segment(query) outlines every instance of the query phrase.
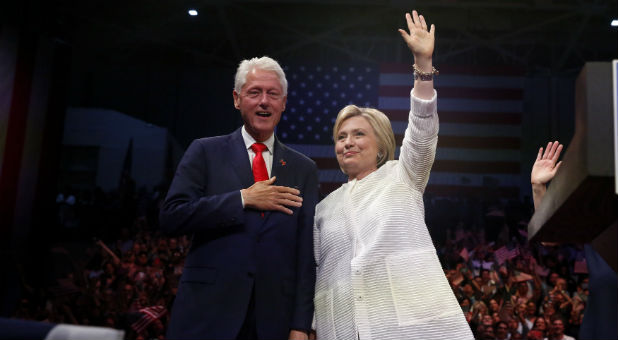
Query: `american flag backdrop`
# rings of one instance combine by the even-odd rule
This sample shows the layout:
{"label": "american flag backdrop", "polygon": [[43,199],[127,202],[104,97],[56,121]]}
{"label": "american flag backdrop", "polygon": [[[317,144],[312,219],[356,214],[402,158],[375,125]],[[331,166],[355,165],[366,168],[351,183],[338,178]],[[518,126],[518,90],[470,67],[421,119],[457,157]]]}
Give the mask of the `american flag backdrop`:
{"label": "american flag backdrop", "polygon": [[[440,128],[437,153],[426,192],[439,196],[450,196],[460,194],[477,195],[491,191],[503,196],[518,196],[520,184],[520,165],[521,123],[523,107],[524,78],[522,71],[506,67],[494,68],[446,67],[440,67],[440,75],[435,78],[435,86],[438,93],[438,112],[440,119]],[[287,107],[276,132],[283,142],[315,160],[318,166],[321,192],[324,196],[339,187],[346,179],[339,169],[334,153],[332,130],[337,113],[347,104],[362,106],[377,107],[390,118],[399,148],[406,127],[409,108],[409,94],[413,84],[411,64],[364,64],[360,65],[337,65],[333,66],[297,65],[287,66],[285,70],[289,83]]]}

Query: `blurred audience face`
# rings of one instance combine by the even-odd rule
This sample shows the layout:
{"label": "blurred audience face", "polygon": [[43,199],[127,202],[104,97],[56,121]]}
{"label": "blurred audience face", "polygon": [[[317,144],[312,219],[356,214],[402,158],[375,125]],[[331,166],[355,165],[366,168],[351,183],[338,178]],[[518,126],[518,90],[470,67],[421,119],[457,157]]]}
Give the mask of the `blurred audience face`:
{"label": "blurred audience face", "polygon": [[178,242],[176,238],[170,238],[169,241],[169,248],[171,251],[175,251],[178,247]]}
{"label": "blurred audience face", "polygon": [[465,284],[463,287],[463,291],[466,296],[470,296],[473,295],[473,291],[474,293],[472,286],[469,284]]}
{"label": "blurred audience face", "polygon": [[539,317],[535,320],[533,329],[539,330],[543,332],[545,332],[547,328],[547,326],[544,318],[543,317]]}
{"label": "blurred audience face", "polygon": [[159,239],[157,246],[157,250],[160,252],[166,252],[168,248],[168,243],[166,239]]}
{"label": "blurred audience face", "polygon": [[524,303],[522,303],[517,305],[517,315],[524,316],[526,312],[526,304]]}
{"label": "blurred audience face", "polygon": [[483,315],[482,322],[482,323],[485,327],[492,326],[493,324],[493,319],[491,315],[485,314],[487,315]]}
{"label": "blurred audience face", "polygon": [[468,298],[464,298],[461,302],[460,306],[464,312],[468,312],[470,308],[470,300]]}
{"label": "blurred audience face", "polygon": [[490,311],[494,312],[498,312],[500,308],[500,307],[498,303],[495,299],[491,299],[489,302],[489,307]]}
{"label": "blurred audience face", "polygon": [[544,314],[543,312],[544,317],[548,318],[548,319],[555,314],[555,310],[554,305],[550,303],[546,303],[544,306]]}
{"label": "blurred audience face", "polygon": [[138,255],[137,260],[137,264],[141,266],[146,266],[148,263],[148,258],[147,253],[143,252],[142,252]]}
{"label": "blurred audience face", "polygon": [[555,273],[551,273],[548,280],[549,280],[549,283],[552,287],[556,285],[556,282],[559,277],[559,275],[558,274],[554,272]]}
{"label": "blurred audience face", "polygon": [[509,319],[508,323],[509,329],[511,332],[512,334],[512,332],[517,330],[519,322],[516,319],[512,318],[513,319]]}
{"label": "blurred audience face", "polygon": [[554,335],[560,337],[563,335],[564,331],[564,324],[562,320],[560,319],[555,319],[552,324],[552,328]]}
{"label": "blurred audience face", "polygon": [[497,323],[495,332],[496,338],[501,340],[507,338],[508,331],[508,327],[506,323],[501,321]]}
{"label": "blurred audience face", "polygon": [[133,286],[130,284],[125,284],[123,288],[123,292],[126,297],[130,298],[133,296],[134,290]]}
{"label": "blurred audience face", "polygon": [[530,301],[526,304],[526,316],[531,317],[533,317],[536,313],[536,305],[534,302]]}
{"label": "blurred audience face", "polygon": [[484,269],[481,272],[481,278],[483,282],[485,282],[489,281],[490,277],[490,274],[488,270]]}
{"label": "blurred audience face", "polygon": [[495,339],[494,330],[492,326],[487,326],[489,327],[485,327],[482,335],[482,339],[492,340]]}

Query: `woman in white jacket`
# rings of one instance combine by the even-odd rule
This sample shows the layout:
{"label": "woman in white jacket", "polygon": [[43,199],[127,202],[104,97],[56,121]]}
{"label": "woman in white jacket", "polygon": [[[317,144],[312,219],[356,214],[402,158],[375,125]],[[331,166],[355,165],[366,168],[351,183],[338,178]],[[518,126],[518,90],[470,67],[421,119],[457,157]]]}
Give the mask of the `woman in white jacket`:
{"label": "woman in white jacket", "polygon": [[472,334],[461,309],[445,277],[424,220],[423,194],[434,158],[437,143],[438,119],[436,108],[436,93],[433,87],[433,75],[437,73],[432,64],[435,26],[428,28],[424,18],[415,11],[406,15],[409,32],[399,30],[414,56],[414,87],[411,93],[411,109],[399,160],[394,160],[395,140],[389,119],[378,110],[348,105],[339,113],[334,128],[335,152],[342,171],[349,177],[349,181],[325,198],[316,208],[314,235],[317,272],[315,307],[317,338],[325,339],[473,339]]}

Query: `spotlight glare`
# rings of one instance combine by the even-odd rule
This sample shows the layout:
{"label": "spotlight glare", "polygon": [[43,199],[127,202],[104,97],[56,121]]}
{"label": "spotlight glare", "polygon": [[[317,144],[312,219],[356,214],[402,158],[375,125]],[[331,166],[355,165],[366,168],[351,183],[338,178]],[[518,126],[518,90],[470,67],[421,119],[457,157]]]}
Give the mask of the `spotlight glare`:
{"label": "spotlight glare", "polygon": [[198,11],[194,9],[189,9],[188,12],[189,15],[192,16],[196,16],[198,15]]}
{"label": "spotlight glare", "polygon": [[618,27],[618,19],[615,19],[611,21],[611,26],[616,27]]}

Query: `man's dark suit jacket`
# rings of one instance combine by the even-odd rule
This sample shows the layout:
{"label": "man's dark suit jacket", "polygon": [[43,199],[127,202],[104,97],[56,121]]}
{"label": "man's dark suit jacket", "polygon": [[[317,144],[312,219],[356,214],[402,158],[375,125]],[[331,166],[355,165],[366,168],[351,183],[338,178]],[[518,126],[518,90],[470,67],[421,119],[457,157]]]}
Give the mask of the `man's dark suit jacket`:
{"label": "man's dark suit jacket", "polygon": [[267,339],[287,339],[291,329],[306,330],[311,329],[315,276],[312,229],[318,186],[316,165],[312,160],[275,140],[271,176],[277,176],[275,184],[299,189],[303,200],[301,208],[292,208],[293,215],[272,211],[261,212],[242,208],[240,189],[247,188],[254,183],[249,157],[239,128],[229,135],[198,139],[189,146],[179,165],[160,214],[161,229],[169,235],[186,234],[193,235],[192,245],[186,260],[173,308],[167,335],[169,339],[235,339],[245,318],[253,287],[255,291],[255,312],[258,338]]}

